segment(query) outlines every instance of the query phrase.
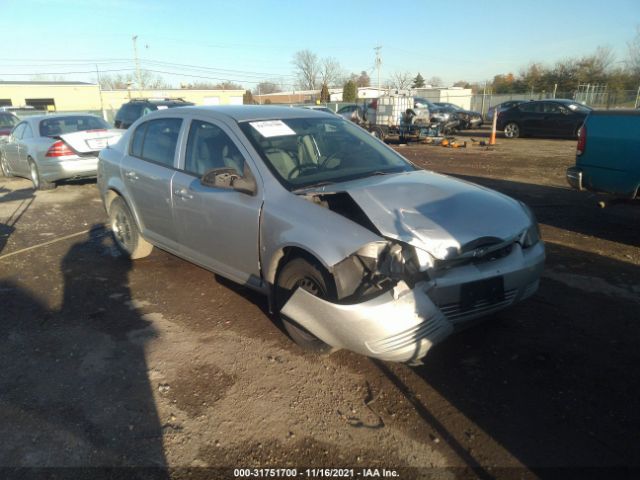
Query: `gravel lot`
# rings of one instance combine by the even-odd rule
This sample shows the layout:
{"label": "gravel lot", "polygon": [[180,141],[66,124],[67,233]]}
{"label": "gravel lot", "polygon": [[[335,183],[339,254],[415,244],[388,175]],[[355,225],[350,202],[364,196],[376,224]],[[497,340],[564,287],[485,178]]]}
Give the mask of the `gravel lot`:
{"label": "gravel lot", "polygon": [[[564,169],[574,163],[575,141],[529,139],[503,140],[490,150],[470,143],[487,135],[486,131],[466,133],[466,150],[423,145],[396,146],[401,153],[422,167],[449,174],[504,192],[531,205],[540,222],[549,257],[540,290],[533,298],[447,340],[431,352],[421,367],[382,363],[343,351],[322,358],[303,352],[287,338],[267,312],[265,299],[156,248],[151,256],[133,264],[120,256],[103,227],[106,218],[94,182],[76,182],[34,194],[28,180],[0,177],[0,410],[0,466],[332,467],[456,467],[473,469],[473,476],[551,476],[553,467],[640,466],[639,414],[640,382],[640,207],[626,204],[600,210],[593,195],[571,191],[564,182]],[[407,471],[403,479],[435,471],[443,478],[466,476],[469,470],[439,468]]]}

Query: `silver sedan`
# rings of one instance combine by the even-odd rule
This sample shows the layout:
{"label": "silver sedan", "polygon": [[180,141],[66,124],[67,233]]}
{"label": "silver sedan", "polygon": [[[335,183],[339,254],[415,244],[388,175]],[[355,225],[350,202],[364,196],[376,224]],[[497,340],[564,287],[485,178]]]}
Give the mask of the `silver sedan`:
{"label": "silver sedan", "polygon": [[101,151],[97,181],[118,247],[133,259],[147,256],[154,245],[264,294],[293,340],[302,346],[319,351],[344,348],[372,357],[393,361],[418,362],[432,346],[474,320],[510,306],[536,293],[545,255],[536,221],[527,206],[502,194],[463,181],[419,169],[389,147],[349,121],[325,113],[278,107],[231,106],[227,107],[189,107],[153,113],[135,122],[116,145]]}
{"label": "silver sedan", "polygon": [[91,177],[96,176],[98,152],[110,143],[115,142],[121,137],[123,131],[113,129],[102,119],[93,115],[77,114],[53,114],[55,115],[35,116],[26,118],[14,127],[7,140],[0,145],[0,165],[5,176],[20,176],[31,179],[35,189],[48,189],[56,187],[54,182],[64,179]]}

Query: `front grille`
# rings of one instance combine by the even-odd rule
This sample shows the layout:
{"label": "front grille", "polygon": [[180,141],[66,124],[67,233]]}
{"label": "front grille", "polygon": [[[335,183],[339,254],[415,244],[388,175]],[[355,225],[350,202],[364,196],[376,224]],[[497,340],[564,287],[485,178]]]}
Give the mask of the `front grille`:
{"label": "front grille", "polygon": [[496,302],[491,300],[479,300],[473,304],[470,308],[462,309],[460,303],[451,303],[439,307],[442,312],[451,323],[459,323],[470,317],[486,313],[509,306],[514,301],[517,294],[517,289],[509,290],[504,292],[504,299]]}

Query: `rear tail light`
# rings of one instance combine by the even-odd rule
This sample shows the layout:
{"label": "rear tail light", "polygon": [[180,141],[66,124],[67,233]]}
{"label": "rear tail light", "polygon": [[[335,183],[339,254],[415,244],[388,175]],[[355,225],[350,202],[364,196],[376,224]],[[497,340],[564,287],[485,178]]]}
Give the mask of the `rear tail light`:
{"label": "rear tail light", "polygon": [[586,148],[586,126],[582,125],[578,131],[578,139],[576,155],[579,156],[583,154]]}
{"label": "rear tail light", "polygon": [[60,157],[64,156],[75,155],[75,152],[63,141],[59,140],[52,144],[44,156],[49,157]]}

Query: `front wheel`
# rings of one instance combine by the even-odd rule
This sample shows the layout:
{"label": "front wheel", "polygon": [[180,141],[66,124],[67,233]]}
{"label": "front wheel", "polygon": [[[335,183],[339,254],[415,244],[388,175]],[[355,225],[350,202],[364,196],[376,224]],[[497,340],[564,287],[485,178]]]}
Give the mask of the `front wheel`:
{"label": "front wheel", "polygon": [[41,176],[37,165],[33,159],[29,158],[28,160],[30,173],[30,178],[33,184],[34,190],[47,190],[52,189],[56,187],[55,183],[44,180]]}
{"label": "front wheel", "polygon": [[136,259],[145,257],[149,255],[153,249],[153,245],[143,239],[140,233],[136,222],[129,208],[125,202],[121,197],[117,197],[112,201],[109,211],[110,224],[116,244],[123,253],[132,259]]}
{"label": "front wheel", "polygon": [[282,308],[291,297],[297,288],[301,288],[315,296],[325,299],[330,299],[335,297],[334,289],[330,278],[321,266],[313,264],[302,258],[295,258],[287,263],[281,270],[278,275],[275,288],[275,306],[285,329],[293,341],[304,349],[320,353],[330,352],[331,347],[301,326],[279,313]]}
{"label": "front wheel", "polygon": [[518,138],[520,135],[520,130],[518,124],[514,123],[515,122],[510,122],[505,126],[504,130],[504,134],[506,138]]}
{"label": "front wheel", "polygon": [[370,132],[372,135],[373,136],[383,141],[384,141],[385,137],[384,133],[382,129],[378,127],[373,127],[370,131]]}

